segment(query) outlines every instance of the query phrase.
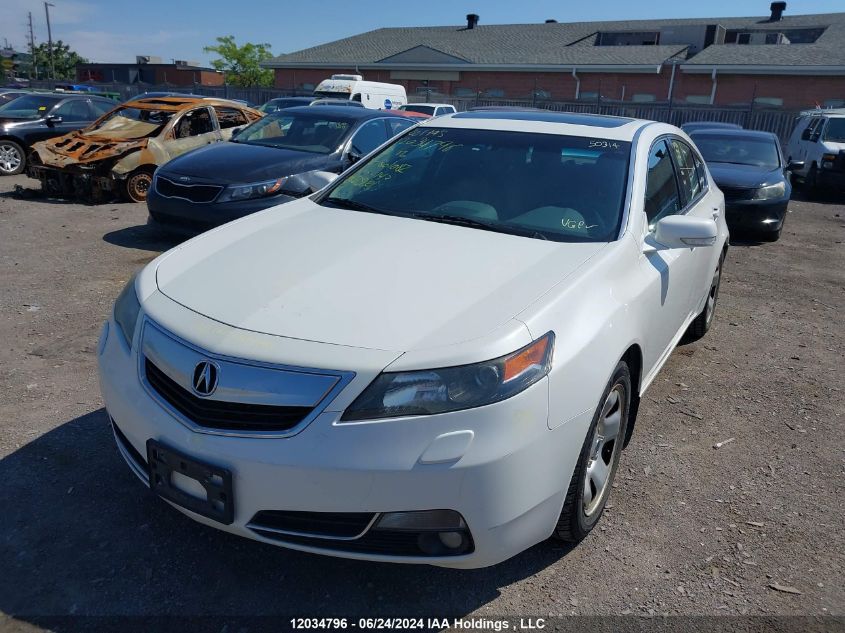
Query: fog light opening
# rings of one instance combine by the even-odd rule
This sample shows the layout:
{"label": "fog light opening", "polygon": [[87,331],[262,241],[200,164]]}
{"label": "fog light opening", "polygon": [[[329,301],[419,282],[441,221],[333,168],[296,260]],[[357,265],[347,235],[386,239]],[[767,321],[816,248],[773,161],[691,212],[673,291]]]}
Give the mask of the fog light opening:
{"label": "fog light opening", "polygon": [[456,550],[461,549],[465,541],[464,535],[459,532],[439,532],[439,541],[447,548]]}

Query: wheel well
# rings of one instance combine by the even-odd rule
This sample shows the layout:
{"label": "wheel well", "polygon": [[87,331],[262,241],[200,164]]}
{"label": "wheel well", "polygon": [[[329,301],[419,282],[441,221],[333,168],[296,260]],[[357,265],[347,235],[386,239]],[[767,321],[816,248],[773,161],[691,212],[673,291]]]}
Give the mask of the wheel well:
{"label": "wheel well", "polygon": [[636,420],[640,402],[640,383],[642,375],[642,351],[638,344],[633,344],[626,350],[621,359],[627,364],[631,376],[632,392],[631,404],[629,414],[629,418],[624,441],[623,448],[627,447],[632,436]]}

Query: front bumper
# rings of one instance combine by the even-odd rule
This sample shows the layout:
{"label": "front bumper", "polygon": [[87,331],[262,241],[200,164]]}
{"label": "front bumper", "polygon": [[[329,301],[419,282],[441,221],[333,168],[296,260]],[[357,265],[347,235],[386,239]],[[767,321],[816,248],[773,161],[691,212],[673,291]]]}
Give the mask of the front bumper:
{"label": "front bumper", "polygon": [[276,205],[291,201],[296,198],[283,194],[262,198],[224,202],[194,202],[181,198],[162,196],[153,186],[148,193],[147,202],[151,223],[166,229],[182,233],[193,234],[205,231],[215,227]]}
{"label": "front bumper", "polygon": [[[589,411],[552,430],[548,430],[548,384],[546,379],[507,401],[476,409],[432,416],[337,425],[341,413],[328,407],[293,437],[282,438],[231,437],[196,432],[179,421],[177,416],[149,395],[140,381],[137,354],[129,350],[114,322],[108,322],[99,357],[100,383],[106,407],[124,439],[117,444],[135,474],[146,482],[145,454],[147,440],[153,439],[197,459],[232,471],[235,518],[227,526],[175,505],[182,512],[200,522],[251,539],[305,551],[359,559],[425,564],[470,569],[496,564],[551,536],[592,415]],[[268,511],[344,513],[375,513],[434,510],[455,510],[465,519],[475,547],[471,553],[447,556],[416,556],[405,553],[364,551],[340,542],[305,540],[275,535],[273,539],[248,526],[258,513]],[[266,336],[265,354],[273,346],[285,345],[283,338]],[[437,461],[422,459],[435,445],[441,454]],[[460,433],[464,440],[458,447],[444,439]],[[196,328],[205,319],[195,314]]]}
{"label": "front bumper", "polygon": [[103,175],[94,169],[86,170],[62,169],[41,164],[30,164],[27,169],[28,176],[39,181],[44,192],[50,195],[73,197],[94,202],[101,202],[115,194],[120,189],[120,185],[114,174]]}
{"label": "front bumper", "polygon": [[774,200],[754,201],[726,201],[726,221],[730,231],[738,233],[749,232],[764,233],[773,233],[781,230],[787,212],[789,197]]}

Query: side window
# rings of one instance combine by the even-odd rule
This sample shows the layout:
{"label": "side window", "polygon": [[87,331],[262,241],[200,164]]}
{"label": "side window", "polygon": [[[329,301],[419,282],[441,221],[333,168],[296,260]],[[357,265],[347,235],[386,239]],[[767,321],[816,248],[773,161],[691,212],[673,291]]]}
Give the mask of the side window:
{"label": "side window", "polygon": [[63,122],[73,122],[88,121],[92,119],[89,113],[87,100],[83,99],[74,99],[64,103],[54,110],[51,114],[62,117]]}
{"label": "side window", "polygon": [[400,132],[414,125],[412,121],[406,119],[396,118],[387,119],[389,131],[389,135],[391,138]]}
{"label": "side window", "polygon": [[214,108],[220,129],[225,129],[247,124],[248,122],[247,118],[243,112],[234,108],[215,106]]}
{"label": "side window", "polygon": [[351,147],[363,155],[367,154],[383,143],[387,140],[387,134],[386,127],[382,119],[376,119],[367,122],[356,132],[351,141]]}
{"label": "side window", "polygon": [[672,139],[671,144],[677,172],[684,206],[695,199],[701,192],[701,188],[693,157],[693,153],[690,147],[680,140]]}
{"label": "side window", "polygon": [[109,102],[96,100],[91,100],[91,106],[94,114],[94,118],[98,118],[103,115],[112,110],[117,104],[113,102]]}
{"label": "side window", "polygon": [[361,94],[359,93],[357,93],[353,95],[351,100],[354,101],[361,103],[360,102],[362,101]]}
{"label": "side window", "polygon": [[708,185],[706,170],[703,160],[700,157],[696,152],[692,152],[693,157],[696,169],[696,171],[699,183],[700,191],[704,191],[707,189]]}
{"label": "side window", "polygon": [[648,167],[645,202],[645,209],[648,220],[650,226],[664,216],[678,213],[682,208],[673,165],[666,142],[661,140],[654,145],[650,151],[648,159]]}
{"label": "side window", "polygon": [[809,122],[809,123],[803,132],[801,136],[802,140],[814,140],[814,136],[822,121],[821,117],[812,117]]}
{"label": "side window", "polygon": [[197,108],[182,115],[181,119],[177,123],[174,129],[174,135],[176,139],[185,138],[202,134],[208,133],[214,130],[209,110],[206,108]]}

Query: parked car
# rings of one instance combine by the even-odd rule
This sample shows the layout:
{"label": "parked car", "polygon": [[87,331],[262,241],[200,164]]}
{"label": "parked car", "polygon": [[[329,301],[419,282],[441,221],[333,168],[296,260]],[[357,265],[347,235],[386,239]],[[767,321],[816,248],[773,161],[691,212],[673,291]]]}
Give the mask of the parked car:
{"label": "parked car", "polygon": [[190,150],[229,139],[233,129],[259,119],[262,114],[237,102],[210,98],[174,97],[158,97],[133,101],[120,105],[83,130],[34,145],[29,174],[40,181],[44,190],[52,194],[81,196],[95,202],[103,200],[110,193],[119,193],[132,202],[145,201],[155,168]]}
{"label": "parked car", "polygon": [[313,101],[308,105],[315,106],[331,106],[354,107],[362,108],[365,106],[360,102],[352,100],[347,100],[332,98],[321,98]]}
{"label": "parked car", "polygon": [[408,103],[397,108],[401,111],[415,112],[434,117],[443,115],[456,113],[456,109],[453,105],[438,103]]}
{"label": "parked car", "polygon": [[114,107],[115,103],[109,99],[81,94],[77,95],[54,93],[28,92],[23,96],[19,97],[0,106],[0,175],[12,175],[20,173],[25,169],[32,144],[50,138],[63,135],[86,126]]}
{"label": "parked car", "polygon": [[775,134],[759,131],[727,129],[704,129],[692,133],[691,137],[702,154],[715,182],[724,194],[726,203],[726,219],[731,232],[748,234],[765,241],[776,241],[780,237],[792,191],[790,172],[800,168],[804,165],[785,162],[778,138]]}
{"label": "parked car", "polygon": [[826,110],[813,110],[801,113],[797,120],[787,145],[786,154],[789,160],[804,164],[794,172],[809,191],[816,192],[821,189],[845,190],[845,108]]}
{"label": "parked car", "polygon": [[301,106],[307,106],[316,100],[314,97],[280,97],[278,98],[274,98],[263,104],[258,109],[263,113],[268,114],[287,108]]}
{"label": "parked car", "polygon": [[280,110],[239,131],[230,142],[200,149],[172,160],[157,171],[147,201],[151,221],[163,227],[183,232],[201,231],[290,200],[307,195],[323,187],[340,172],[399,132],[412,126],[414,122],[398,114],[347,107],[311,107],[305,106]]}
{"label": "parked car", "polygon": [[704,121],[696,121],[682,124],[681,129],[688,134],[697,131],[705,129],[729,129],[733,130],[738,129],[743,129],[742,126],[737,124],[724,122]]}
{"label": "parked car", "polygon": [[490,111],[454,114],[421,123],[366,157],[320,192],[252,215],[181,245],[150,263],[122,290],[97,344],[101,389],[120,453],[139,479],[190,517],[233,534],[299,550],[355,558],[469,568],[496,564],[549,537],[577,543],[595,527],[609,498],[623,446],[632,433],[639,401],[682,336],[703,337],[712,323],[728,236],[721,195],[687,136],[671,125],[597,115]]}

